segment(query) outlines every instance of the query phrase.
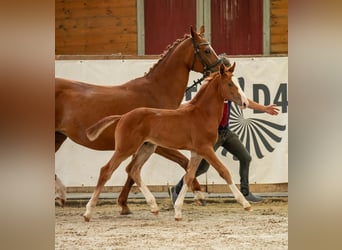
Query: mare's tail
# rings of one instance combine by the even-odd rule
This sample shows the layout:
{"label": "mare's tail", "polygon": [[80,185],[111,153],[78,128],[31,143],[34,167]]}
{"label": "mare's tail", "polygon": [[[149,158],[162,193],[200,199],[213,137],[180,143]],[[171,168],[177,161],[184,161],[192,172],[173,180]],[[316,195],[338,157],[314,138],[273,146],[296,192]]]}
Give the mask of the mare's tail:
{"label": "mare's tail", "polygon": [[88,138],[90,141],[94,141],[105,129],[114,123],[118,122],[121,117],[121,115],[111,115],[113,116],[108,116],[98,121],[98,122],[86,129],[86,134]]}

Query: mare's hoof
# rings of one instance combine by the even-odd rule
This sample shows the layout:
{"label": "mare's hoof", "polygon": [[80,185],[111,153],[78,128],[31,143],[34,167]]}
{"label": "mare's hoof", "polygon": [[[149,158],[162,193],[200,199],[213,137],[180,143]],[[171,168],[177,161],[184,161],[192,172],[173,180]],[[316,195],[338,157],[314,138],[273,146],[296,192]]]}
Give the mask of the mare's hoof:
{"label": "mare's hoof", "polygon": [[176,221],[182,221],[182,218],[175,218]]}
{"label": "mare's hoof", "polygon": [[196,199],[195,201],[195,205],[196,204],[200,206],[207,206],[207,203],[205,199]]}
{"label": "mare's hoof", "polygon": [[156,217],[159,213],[158,209],[157,211],[151,211],[151,213],[155,215]]}
{"label": "mare's hoof", "polygon": [[64,208],[64,207],[66,200],[58,197],[56,198],[55,199],[55,205],[57,205],[63,208]]}
{"label": "mare's hoof", "polygon": [[249,207],[244,208],[244,210],[249,212],[253,211],[253,208],[251,206]]}
{"label": "mare's hoof", "polygon": [[129,210],[122,210],[120,213],[120,215],[128,215],[133,213],[128,209]]}

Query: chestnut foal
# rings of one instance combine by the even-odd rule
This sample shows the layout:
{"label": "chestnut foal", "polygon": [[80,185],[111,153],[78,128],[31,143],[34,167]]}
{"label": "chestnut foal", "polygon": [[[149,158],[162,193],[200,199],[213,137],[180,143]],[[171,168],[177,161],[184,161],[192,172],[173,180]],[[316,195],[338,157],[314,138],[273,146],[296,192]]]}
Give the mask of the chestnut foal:
{"label": "chestnut foal", "polygon": [[101,168],[100,174],[96,188],[86,207],[86,211],[83,216],[86,221],[90,220],[102,189],[113,173],[123,161],[133,154],[138,164],[127,168],[127,172],[141,190],[151,208],[151,212],[157,214],[159,210],[153,195],[142,181],[140,174],[143,164],[158,146],[175,149],[190,150],[191,156],[185,177],[183,187],[174,205],[176,221],[182,219],[181,211],[185,195],[194,178],[199,162],[204,158],[217,170],[221,177],[225,179],[235,198],[247,211],[251,211],[251,206],[235,185],[229,171],[217,157],[212,147],[217,139],[217,128],[222,117],[224,101],[228,99],[241,106],[247,106],[248,102],[246,97],[238,86],[232,79],[235,63],[230,67],[225,67],[222,63],[219,71],[206,78],[206,82],[195,97],[188,103],[175,110],[150,108],[137,108],[123,115],[114,115],[106,117],[87,129],[87,137],[93,142],[108,126],[116,124],[115,137],[115,153],[107,164]]}

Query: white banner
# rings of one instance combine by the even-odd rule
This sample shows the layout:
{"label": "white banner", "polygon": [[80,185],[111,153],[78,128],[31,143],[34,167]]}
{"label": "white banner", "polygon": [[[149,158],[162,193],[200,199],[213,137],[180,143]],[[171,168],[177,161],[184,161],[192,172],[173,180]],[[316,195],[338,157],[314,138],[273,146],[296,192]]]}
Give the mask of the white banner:
{"label": "white banner", "polygon": [[[230,121],[231,129],[236,132],[253,157],[250,166],[250,184],[288,183],[288,99],[287,95],[288,77],[288,57],[259,57],[257,58],[231,58],[231,62],[236,62],[235,75],[239,80],[248,98],[265,105],[272,103],[278,104],[280,111],[279,116],[273,116],[263,113],[257,113],[250,109],[246,109],[242,112],[233,108]],[[88,82],[93,84],[110,85],[122,84],[127,81],[143,75],[158,60],[57,60],[55,64],[55,76]],[[55,155],[56,172],[67,186],[95,186],[99,175],[100,168],[109,160],[113,153],[112,151],[95,151],[76,144],[67,139]],[[175,163],[154,154],[145,165],[142,171],[142,179],[148,185],[157,185],[176,184],[185,173],[183,169]],[[223,148],[219,148],[216,153],[230,171],[235,182],[239,184],[239,162],[233,158],[231,154],[226,152]],[[125,167],[129,160],[126,160],[114,173],[107,185],[118,186],[123,185],[127,177]],[[224,180],[218,175],[215,169],[211,167],[206,174],[197,178],[201,184],[225,184]],[[191,71],[188,86],[192,85],[193,81],[201,77],[202,75]],[[185,96],[184,101],[188,100],[196,94],[195,88]],[[182,151],[188,157],[188,152]]]}

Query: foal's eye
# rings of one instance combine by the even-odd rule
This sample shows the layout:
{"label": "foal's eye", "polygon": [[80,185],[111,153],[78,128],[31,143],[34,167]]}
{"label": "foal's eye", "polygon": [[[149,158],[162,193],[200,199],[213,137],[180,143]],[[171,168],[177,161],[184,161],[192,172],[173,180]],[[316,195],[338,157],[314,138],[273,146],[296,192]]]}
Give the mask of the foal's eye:
{"label": "foal's eye", "polygon": [[204,53],[205,51],[205,54],[209,55],[211,53],[210,49],[205,49]]}
{"label": "foal's eye", "polygon": [[234,85],[232,83],[228,83],[228,86],[231,87]]}

